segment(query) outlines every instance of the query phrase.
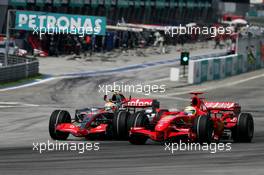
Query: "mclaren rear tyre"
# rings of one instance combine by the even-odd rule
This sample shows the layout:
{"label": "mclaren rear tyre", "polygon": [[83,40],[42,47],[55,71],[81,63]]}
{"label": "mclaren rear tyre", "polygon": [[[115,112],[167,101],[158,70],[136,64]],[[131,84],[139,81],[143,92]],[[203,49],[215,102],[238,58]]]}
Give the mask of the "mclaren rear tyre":
{"label": "mclaren rear tyre", "polygon": [[132,127],[145,127],[149,124],[149,120],[143,109],[142,111],[138,111],[132,115],[130,122],[129,124],[128,122],[128,126],[130,126],[129,130]]}
{"label": "mclaren rear tyre", "polygon": [[254,134],[254,123],[252,115],[249,113],[241,113],[238,117],[238,119],[236,127],[233,128],[232,133],[232,137],[235,143],[236,142],[251,142]]}
{"label": "mclaren rear tyre", "polygon": [[[140,111],[138,111],[131,116],[128,121],[128,127],[129,130],[134,127],[147,127],[149,124],[149,120],[147,116],[146,115],[144,110]],[[129,134],[129,139],[128,139],[131,144],[137,145],[141,145],[145,144],[148,138],[148,137],[145,136],[141,134],[131,134],[130,136]]]}
{"label": "mclaren rear tyre", "polygon": [[127,125],[127,121],[131,114],[129,112],[125,111],[120,111],[116,112],[113,118],[113,137],[116,139],[120,140],[124,140],[128,138],[128,132]]}
{"label": "mclaren rear tyre", "polygon": [[69,134],[70,133],[65,132],[61,132],[56,130],[56,126],[59,124],[64,123],[71,123],[71,117],[68,111],[62,110],[56,110],[54,111],[53,111],[50,117],[49,126],[49,132],[52,139],[57,140],[66,140],[68,138]]}
{"label": "mclaren rear tyre", "polygon": [[130,143],[134,145],[144,145],[146,142],[148,138],[149,137],[143,136],[145,135],[136,134],[132,134],[131,136],[130,134],[129,141]]}
{"label": "mclaren rear tyre", "polygon": [[134,123],[136,116],[135,114],[137,113],[135,113],[131,115],[127,120],[127,127],[128,133],[133,126],[134,128]]}
{"label": "mclaren rear tyre", "polygon": [[213,124],[209,117],[207,116],[197,116],[199,117],[195,118],[193,126],[193,131],[196,135],[196,141],[200,143],[211,143],[212,139],[213,128]]}

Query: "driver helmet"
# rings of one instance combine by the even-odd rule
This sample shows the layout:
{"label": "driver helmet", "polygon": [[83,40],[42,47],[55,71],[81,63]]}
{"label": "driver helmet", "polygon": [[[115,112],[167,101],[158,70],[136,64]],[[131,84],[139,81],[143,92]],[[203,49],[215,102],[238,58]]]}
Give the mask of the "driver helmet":
{"label": "driver helmet", "polygon": [[196,109],[195,108],[191,106],[187,106],[184,110],[184,112],[188,115],[195,115],[196,113]]}
{"label": "driver helmet", "polygon": [[112,110],[112,109],[116,107],[115,103],[111,102],[107,102],[104,107],[106,111]]}

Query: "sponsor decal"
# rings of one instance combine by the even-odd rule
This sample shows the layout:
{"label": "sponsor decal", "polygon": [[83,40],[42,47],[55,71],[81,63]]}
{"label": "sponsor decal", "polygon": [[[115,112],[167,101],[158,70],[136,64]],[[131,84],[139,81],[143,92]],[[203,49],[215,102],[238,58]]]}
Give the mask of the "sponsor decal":
{"label": "sponsor decal", "polygon": [[132,100],[127,103],[127,106],[151,106],[152,104],[152,100],[148,100],[144,99],[140,100],[141,99],[135,99],[137,100]]}
{"label": "sponsor decal", "polygon": [[231,102],[205,102],[206,107],[209,108],[230,108],[234,107],[235,103]]}
{"label": "sponsor decal", "polygon": [[55,33],[78,34],[84,34],[105,35],[106,29],[106,18],[104,17],[91,16],[75,15],[64,14],[54,13],[41,12],[31,11],[16,11],[16,18],[15,29],[21,30],[25,30],[34,31],[33,34],[38,34],[42,32]]}

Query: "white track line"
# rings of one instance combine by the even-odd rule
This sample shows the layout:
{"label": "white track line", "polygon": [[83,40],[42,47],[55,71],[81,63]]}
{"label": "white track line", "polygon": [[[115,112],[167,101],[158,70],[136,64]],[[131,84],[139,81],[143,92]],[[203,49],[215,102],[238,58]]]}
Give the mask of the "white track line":
{"label": "white track line", "polygon": [[15,106],[1,106],[0,104],[0,108],[15,108]]}
{"label": "white track line", "polygon": [[0,102],[0,104],[4,104],[5,106],[5,104],[10,105],[15,105],[20,103],[17,102]]}
{"label": "white track line", "polygon": [[[200,91],[200,92],[212,90],[225,87],[230,86],[236,85],[239,84],[252,80],[264,77],[264,74],[259,74],[261,75],[258,75],[244,79],[235,81],[232,82],[219,85],[211,86],[212,87],[207,87],[199,89],[195,89],[195,92],[196,91]],[[168,96],[180,95],[187,94],[193,92],[194,90],[188,90],[190,91],[185,91],[173,93],[166,94],[165,96],[166,96],[170,97]]]}
{"label": "white track line", "polygon": [[33,104],[22,104],[24,103],[20,104],[27,107],[39,107],[41,105]]}
{"label": "white track line", "polygon": [[155,83],[159,82],[168,81],[170,79],[168,78],[160,78],[162,79],[158,79],[150,81],[145,81],[148,83]]}
{"label": "white track line", "polygon": [[15,86],[6,88],[0,89],[0,92],[11,91],[9,90],[14,90],[22,88],[34,86],[39,84],[44,83],[57,79],[61,78],[63,77],[53,77],[49,78],[41,80],[26,84]]}
{"label": "white track line", "polygon": [[18,102],[0,102],[0,108],[14,108],[29,107],[37,107],[40,105],[34,104],[30,104]]}

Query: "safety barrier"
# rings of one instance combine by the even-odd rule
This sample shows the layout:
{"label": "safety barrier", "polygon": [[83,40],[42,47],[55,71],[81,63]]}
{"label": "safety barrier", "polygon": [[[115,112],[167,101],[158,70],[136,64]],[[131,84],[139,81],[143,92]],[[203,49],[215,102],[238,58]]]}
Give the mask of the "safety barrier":
{"label": "safety barrier", "polygon": [[223,78],[243,73],[254,70],[259,69],[264,67],[264,60],[263,55],[264,57],[263,48],[263,40],[259,38],[241,38],[238,43],[238,54],[234,55],[223,56],[217,57],[208,58],[196,60],[190,60],[189,64],[188,73],[188,84],[195,84],[207,81],[214,80],[223,79]]}
{"label": "safety barrier", "polygon": [[[0,67],[0,83],[2,83],[14,81],[33,76],[38,75],[39,71],[39,63],[37,59],[35,58],[22,57],[11,55],[9,55],[8,60],[8,66],[3,67],[3,66]],[[0,56],[0,61],[1,65],[3,65],[4,61],[4,56],[2,53]]]}

